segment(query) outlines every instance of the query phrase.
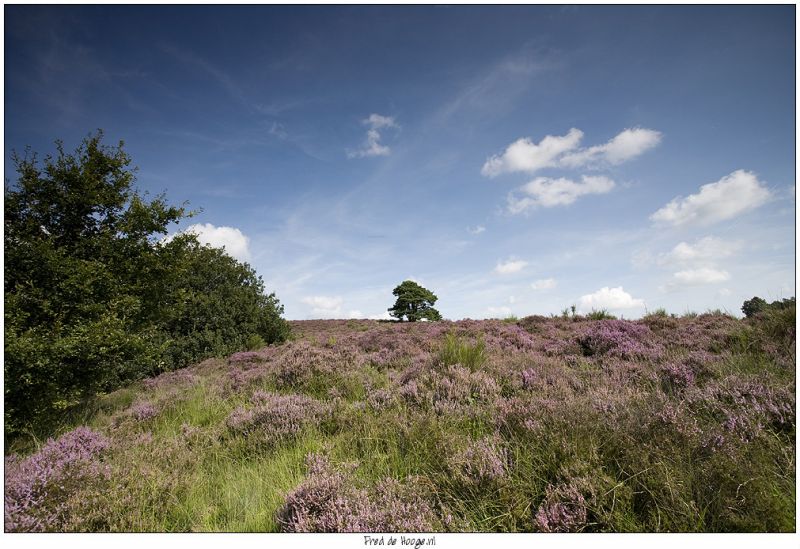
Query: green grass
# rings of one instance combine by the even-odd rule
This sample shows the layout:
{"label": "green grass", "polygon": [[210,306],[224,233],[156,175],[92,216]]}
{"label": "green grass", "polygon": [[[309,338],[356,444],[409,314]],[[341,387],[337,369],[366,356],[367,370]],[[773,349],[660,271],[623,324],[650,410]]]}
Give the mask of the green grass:
{"label": "green grass", "polygon": [[481,367],[486,360],[486,347],[483,340],[479,339],[473,343],[468,342],[452,333],[448,333],[440,347],[438,353],[439,362],[444,366],[459,364],[474,371]]}

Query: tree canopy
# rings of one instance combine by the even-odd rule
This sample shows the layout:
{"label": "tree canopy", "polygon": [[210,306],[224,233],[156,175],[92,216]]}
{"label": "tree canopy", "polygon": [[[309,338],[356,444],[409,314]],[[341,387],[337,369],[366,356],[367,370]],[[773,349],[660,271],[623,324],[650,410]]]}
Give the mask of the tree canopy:
{"label": "tree canopy", "polygon": [[121,141],[115,148],[102,145],[102,131],[86,138],[73,154],[66,153],[60,141],[56,143],[57,155],[45,157],[42,166],[32,151],[11,155],[18,174],[17,182],[4,190],[5,302],[5,420],[7,434],[47,421],[105,391],[113,390],[128,381],[187,365],[196,360],[242,349],[248,341],[276,342],[285,339],[289,328],[281,317],[283,310],[274,294],[266,294],[261,280],[252,269],[217,249],[201,246],[193,235],[179,235],[167,242],[163,238],[169,226],[190,215],[184,208],[169,205],[162,194],[150,200],[133,189],[135,171]]}
{"label": "tree canopy", "polygon": [[402,321],[404,317],[411,322],[422,320],[427,320],[432,321],[441,320],[441,315],[433,306],[438,298],[434,293],[411,280],[406,280],[399,285],[393,290],[393,294],[397,299],[393,307],[387,310],[392,316]]}

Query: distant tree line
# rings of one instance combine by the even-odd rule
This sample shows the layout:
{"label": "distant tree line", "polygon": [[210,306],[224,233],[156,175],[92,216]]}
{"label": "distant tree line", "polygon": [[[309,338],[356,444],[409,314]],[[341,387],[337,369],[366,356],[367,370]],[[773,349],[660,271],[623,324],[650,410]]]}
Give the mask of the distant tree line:
{"label": "distant tree line", "polygon": [[170,206],[161,194],[150,201],[133,189],[134,171],[121,141],[115,148],[102,145],[102,131],[87,137],[73,154],[66,153],[58,141],[56,155],[46,157],[41,165],[28,148],[23,155],[11,155],[19,178],[4,190],[5,256],[5,435],[43,425],[68,410],[135,379],[186,366],[195,361],[285,339],[290,332],[277,297],[266,293],[263,282],[249,265],[241,263],[218,249],[200,245],[193,235],[182,234],[165,242],[168,226],[192,214],[183,207]]}
{"label": "distant tree line", "polygon": [[760,313],[772,311],[779,311],[781,310],[795,307],[795,299],[794,297],[781,300],[777,300],[770,303],[760,297],[756,296],[751,299],[744,301],[743,305],[741,309],[746,318],[750,318]]}

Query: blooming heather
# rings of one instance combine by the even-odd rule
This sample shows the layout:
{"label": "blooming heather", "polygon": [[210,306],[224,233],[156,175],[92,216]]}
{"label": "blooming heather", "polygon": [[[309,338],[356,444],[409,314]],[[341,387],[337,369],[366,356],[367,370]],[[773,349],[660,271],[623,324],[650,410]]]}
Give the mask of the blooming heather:
{"label": "blooming heather", "polygon": [[129,415],[138,421],[142,422],[154,418],[158,413],[157,408],[150,402],[141,401],[135,403],[129,408],[128,413]]}
{"label": "blooming heather", "polygon": [[390,478],[380,480],[372,490],[356,486],[355,477],[344,467],[336,468],[321,455],[313,454],[306,458],[308,478],[287,495],[284,505],[278,510],[277,519],[284,532],[411,532],[428,531],[433,528],[432,520],[434,513],[424,496],[415,486],[414,479],[408,479],[406,484]]}
{"label": "blooming heather", "polygon": [[478,484],[483,484],[498,480],[506,475],[508,456],[506,451],[500,445],[498,437],[488,437],[477,441],[473,441],[462,451],[456,454],[452,459],[452,466],[458,476],[471,483]]}
{"label": "blooming heather", "polygon": [[51,439],[36,453],[25,459],[5,458],[5,529],[12,532],[19,531],[29,532],[60,531],[69,519],[70,509],[68,499],[77,491],[107,480],[110,472],[100,459],[110,445],[108,439],[86,427],[80,427],[55,440]]}
{"label": "blooming heather", "polygon": [[587,511],[586,500],[577,487],[571,484],[561,484],[557,486],[549,485],[546,489],[545,499],[539,507],[534,517],[534,528],[539,531],[547,533],[566,532],[572,532],[579,531],[587,522]]}
{"label": "blooming heather", "polygon": [[254,406],[248,409],[238,408],[231,413],[226,421],[230,431],[271,443],[297,435],[303,428],[309,425],[318,423],[324,416],[330,412],[330,406],[326,403],[304,395],[284,395],[262,391],[256,391],[253,395],[251,401]]}

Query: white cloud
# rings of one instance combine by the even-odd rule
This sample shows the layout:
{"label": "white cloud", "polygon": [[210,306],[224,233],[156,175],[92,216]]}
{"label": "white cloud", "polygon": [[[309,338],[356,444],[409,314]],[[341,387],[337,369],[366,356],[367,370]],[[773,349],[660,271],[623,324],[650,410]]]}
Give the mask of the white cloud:
{"label": "white cloud", "polygon": [[501,306],[497,307],[489,306],[487,309],[487,313],[493,317],[497,317],[508,316],[512,314],[511,308],[506,306]]}
{"label": "white cloud", "polygon": [[674,273],[673,277],[679,283],[687,285],[696,285],[716,283],[726,281],[730,279],[730,275],[727,271],[714,269],[709,267],[685,270]]}
{"label": "white cloud", "polygon": [[365,317],[365,315],[359,310],[350,310],[348,314],[348,318],[355,319],[361,319]]}
{"label": "white cloud", "polygon": [[607,164],[616,165],[636,157],[659,144],[661,140],[661,132],[642,128],[630,128],[624,130],[605,144],[594,146],[564,155],[560,160],[560,164],[569,167],[579,167],[588,165]]}
{"label": "white cloud", "polygon": [[500,262],[495,266],[494,272],[498,274],[511,274],[519,272],[529,263],[525,262],[527,261],[510,259],[505,262]]}
{"label": "white cloud", "polygon": [[579,149],[578,147],[584,134],[580,129],[572,128],[565,136],[557,136],[547,135],[537,144],[527,137],[521,138],[509,145],[502,154],[492,156],[484,163],[481,172],[484,176],[495,177],[504,173],[522,172],[533,173],[544,168],[557,167],[577,168],[585,166],[594,167],[605,165],[616,165],[637,157],[660,143],[662,134],[658,131],[642,128],[631,128],[625,129],[605,144]]}
{"label": "white cloud", "polygon": [[553,278],[548,278],[546,279],[541,279],[537,280],[531,284],[531,288],[535,290],[546,290],[555,288],[558,282]]}
{"label": "white cloud", "polygon": [[633,308],[644,307],[644,301],[641,299],[635,299],[620,286],[615,288],[604,287],[593,293],[582,296],[579,301],[579,306],[582,311],[587,312],[593,310],[606,309],[610,310],[629,309]]}
{"label": "white cloud", "polygon": [[361,122],[368,126],[367,135],[364,145],[360,149],[347,152],[348,158],[358,158],[389,155],[391,151],[389,147],[381,144],[381,133],[378,131],[383,128],[399,128],[394,119],[395,118],[372,113],[367,119]]}
{"label": "white cloud", "polygon": [[190,233],[196,235],[198,241],[202,244],[218,248],[224,248],[229,255],[241,261],[249,261],[251,257],[249,247],[250,239],[237,228],[224,226],[217,227],[209,223],[204,224],[194,224],[186,228],[182,233]]}
{"label": "white cloud", "polygon": [[382,313],[383,314],[369,316],[368,319],[375,320],[392,320],[393,318],[387,310]]}
{"label": "white cloud", "polygon": [[479,225],[473,228],[467,228],[468,232],[474,235],[477,235],[482,233],[486,231],[485,227],[481,225]]}
{"label": "white cloud", "polygon": [[740,247],[739,242],[730,242],[712,236],[708,236],[697,240],[692,244],[685,242],[681,242],[674,247],[670,252],[660,254],[657,262],[661,265],[691,265],[706,264],[715,260],[725,258],[734,254]]}
{"label": "white cloud", "polygon": [[364,124],[368,124],[372,129],[378,129],[386,127],[397,127],[393,117],[383,116],[378,114],[372,113],[368,118],[363,121]]}
{"label": "white cloud", "polygon": [[341,307],[343,303],[343,298],[336,296],[306,296],[300,301],[312,307],[312,314],[321,316],[322,317],[338,317],[341,313]]}
{"label": "white cloud", "polygon": [[565,136],[556,136],[546,135],[537,145],[529,138],[521,138],[507,147],[503,154],[490,157],[483,165],[481,172],[484,176],[494,177],[503,173],[520,172],[526,172],[531,173],[544,168],[556,166],[558,157],[564,153],[577,147],[583,136],[583,132],[573,127]]}
{"label": "white cloud", "polygon": [[578,197],[590,194],[604,194],[610,192],[615,186],[614,181],[604,176],[582,176],[582,184],[566,178],[556,178],[538,177],[518,189],[524,195],[520,198],[510,194],[508,198],[508,209],[510,213],[517,214],[536,207],[552,207],[560,205],[569,205],[576,201]]}
{"label": "white cloud", "polygon": [[693,224],[707,225],[734,217],[739,214],[758,207],[765,203],[771,196],[770,191],[759,181],[754,173],[743,170],[738,170],[715,182],[701,186],[700,191],[685,198],[677,197],[650,216],[651,221],[677,226]]}

